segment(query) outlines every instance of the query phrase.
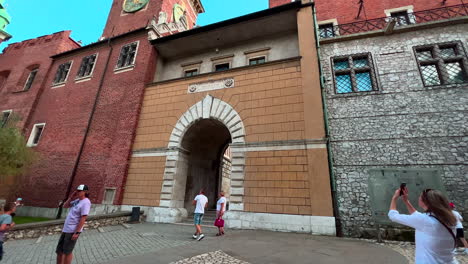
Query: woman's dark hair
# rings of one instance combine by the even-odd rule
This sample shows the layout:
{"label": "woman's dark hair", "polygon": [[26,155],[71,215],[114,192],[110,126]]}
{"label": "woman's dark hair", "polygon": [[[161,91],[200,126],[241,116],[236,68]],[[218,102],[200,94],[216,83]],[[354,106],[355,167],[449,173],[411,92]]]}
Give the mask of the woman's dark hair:
{"label": "woman's dark hair", "polygon": [[87,191],[85,194],[86,199],[87,197],[88,199],[90,195]]}
{"label": "woman's dark hair", "polygon": [[431,213],[437,217],[440,221],[448,226],[455,226],[457,222],[456,218],[452,212],[451,208],[449,206],[449,202],[447,198],[439,191],[431,189],[427,189],[422,192],[422,197],[421,195],[422,200],[427,207],[427,212]]}
{"label": "woman's dark hair", "polygon": [[6,203],[4,206],[4,212],[12,211],[16,206],[16,204],[12,202],[8,202],[10,203]]}

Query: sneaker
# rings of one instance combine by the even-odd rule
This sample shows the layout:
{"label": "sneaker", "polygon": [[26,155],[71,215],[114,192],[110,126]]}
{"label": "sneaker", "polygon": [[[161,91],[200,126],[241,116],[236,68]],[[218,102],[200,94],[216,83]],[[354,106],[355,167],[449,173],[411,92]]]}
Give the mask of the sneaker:
{"label": "sneaker", "polygon": [[197,240],[200,241],[205,237],[204,234],[200,234],[200,235]]}
{"label": "sneaker", "polygon": [[194,234],[192,237],[194,238],[192,239],[197,239],[197,235]]}

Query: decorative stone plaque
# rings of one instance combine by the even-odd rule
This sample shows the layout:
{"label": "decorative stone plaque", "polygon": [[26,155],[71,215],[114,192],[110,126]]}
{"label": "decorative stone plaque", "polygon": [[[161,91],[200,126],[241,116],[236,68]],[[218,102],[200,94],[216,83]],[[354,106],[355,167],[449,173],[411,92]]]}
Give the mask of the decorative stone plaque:
{"label": "decorative stone plaque", "polygon": [[234,78],[226,78],[228,79],[216,80],[202,83],[190,84],[188,88],[188,93],[193,93],[202,92],[221,89],[230,88],[234,88],[235,84]]}

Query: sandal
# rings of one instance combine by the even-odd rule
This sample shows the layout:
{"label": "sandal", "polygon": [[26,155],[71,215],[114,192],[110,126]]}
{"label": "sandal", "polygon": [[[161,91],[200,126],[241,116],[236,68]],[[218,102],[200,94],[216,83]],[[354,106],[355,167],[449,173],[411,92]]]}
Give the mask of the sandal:
{"label": "sandal", "polygon": [[222,236],[224,234],[220,233],[217,233],[216,236]]}

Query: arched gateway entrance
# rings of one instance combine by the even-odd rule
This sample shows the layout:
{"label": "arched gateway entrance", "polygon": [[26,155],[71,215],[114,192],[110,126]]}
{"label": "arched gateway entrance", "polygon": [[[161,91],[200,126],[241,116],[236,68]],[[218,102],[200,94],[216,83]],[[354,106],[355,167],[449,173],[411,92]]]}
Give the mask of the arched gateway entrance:
{"label": "arched gateway entrance", "polygon": [[232,154],[232,177],[229,186],[223,186],[222,173],[222,161],[224,152],[229,144],[242,145],[245,141],[245,132],[243,123],[239,115],[232,106],[208,94],[203,100],[192,106],[189,110],[185,112],[176,124],[171,135],[169,143],[161,195],[160,207],[192,209],[191,202],[201,188],[205,189],[210,202],[208,207],[214,207],[218,193],[223,188],[230,189],[233,196],[231,202],[237,210],[242,210],[243,182],[244,174],[245,156],[241,149]]}

